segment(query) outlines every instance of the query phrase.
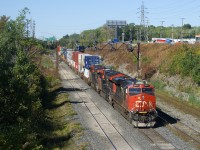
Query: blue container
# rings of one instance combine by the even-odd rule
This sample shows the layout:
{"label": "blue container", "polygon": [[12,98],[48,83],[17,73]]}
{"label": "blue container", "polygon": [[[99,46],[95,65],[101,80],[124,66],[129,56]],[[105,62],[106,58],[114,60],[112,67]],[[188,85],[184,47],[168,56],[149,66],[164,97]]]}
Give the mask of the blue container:
{"label": "blue container", "polygon": [[66,59],[67,59],[67,51],[66,51],[62,54],[64,54]]}
{"label": "blue container", "polygon": [[100,57],[98,56],[85,56],[85,61],[84,59],[85,67],[85,68],[89,69],[91,66],[92,65],[100,64]]}

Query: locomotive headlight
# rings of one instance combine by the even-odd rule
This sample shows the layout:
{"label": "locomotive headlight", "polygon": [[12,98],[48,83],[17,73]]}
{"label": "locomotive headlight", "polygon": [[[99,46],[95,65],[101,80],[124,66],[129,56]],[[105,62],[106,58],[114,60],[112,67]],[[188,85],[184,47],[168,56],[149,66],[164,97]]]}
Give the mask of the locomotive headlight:
{"label": "locomotive headlight", "polygon": [[144,100],[145,96],[143,94],[142,96],[142,100]]}

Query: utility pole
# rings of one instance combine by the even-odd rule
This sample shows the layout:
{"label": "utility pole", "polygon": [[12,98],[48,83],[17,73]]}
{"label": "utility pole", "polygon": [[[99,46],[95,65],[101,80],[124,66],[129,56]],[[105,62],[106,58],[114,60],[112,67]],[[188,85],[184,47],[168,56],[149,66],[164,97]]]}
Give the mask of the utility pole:
{"label": "utility pole", "polygon": [[35,37],[35,21],[33,19],[33,33],[32,34],[34,40]]}
{"label": "utility pole", "polygon": [[124,42],[124,40],[125,34],[123,30],[122,35],[122,42]]}
{"label": "utility pole", "polygon": [[27,29],[26,34],[28,35],[26,35],[28,39],[29,35],[29,30],[30,20],[26,19],[26,31]]}
{"label": "utility pole", "polygon": [[56,39],[56,73],[58,73],[59,62],[58,61],[58,52],[60,47],[58,45],[58,41]]}
{"label": "utility pole", "polygon": [[139,29],[137,29],[137,42],[139,42]]}
{"label": "utility pole", "polygon": [[172,23],[172,42],[174,38],[174,28],[173,30],[174,26]]}
{"label": "utility pole", "polygon": [[182,22],[181,33],[181,40],[183,40],[183,20],[186,18],[181,18]]}
{"label": "utility pole", "polygon": [[149,21],[150,20],[147,20],[146,29],[146,39],[148,43],[149,38],[148,35],[149,37],[148,33]]}
{"label": "utility pole", "polygon": [[129,41],[132,41],[133,39],[132,30],[130,28],[129,34],[130,36]]}
{"label": "utility pole", "polygon": [[160,34],[160,38],[162,38],[162,34],[163,24],[165,21],[161,21],[161,27]]}
{"label": "utility pole", "polygon": [[137,74],[138,78],[141,78],[141,59],[140,46],[140,42],[138,42],[137,45],[138,45],[137,54]]}

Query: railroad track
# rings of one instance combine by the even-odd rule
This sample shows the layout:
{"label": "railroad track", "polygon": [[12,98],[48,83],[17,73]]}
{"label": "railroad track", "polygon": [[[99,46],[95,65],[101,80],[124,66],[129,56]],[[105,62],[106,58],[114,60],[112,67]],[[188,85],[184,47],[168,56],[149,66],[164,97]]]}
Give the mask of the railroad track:
{"label": "railroad track", "polygon": [[[93,119],[94,119],[104,135],[108,140],[112,149],[134,149],[134,146],[127,141],[126,139],[117,129],[111,122],[107,117],[95,103],[92,99],[94,99],[92,97],[85,92],[86,88],[81,87],[80,82],[77,82],[78,78],[79,78],[74,72],[70,71],[66,72],[65,69],[62,69],[63,74],[68,78],[69,79],[67,79],[70,85],[73,89],[80,89],[76,91],[77,97],[78,100],[87,108]],[[171,120],[164,116],[164,119],[160,118],[163,118],[160,114],[159,118],[162,120],[161,126],[165,125],[171,129],[173,131],[177,130],[176,131],[176,133],[182,134],[180,135],[187,134],[183,131],[186,130],[188,131],[186,132],[190,132],[190,135],[185,136],[186,141],[198,148],[200,148],[199,145],[199,133],[196,132],[192,129],[183,125],[179,125],[182,123],[178,122],[177,124],[177,119]],[[162,149],[176,149],[173,145],[152,128],[144,129],[140,128],[142,129],[138,129],[139,131],[140,132],[144,135],[151,141],[155,148]],[[110,132],[110,128],[112,128],[112,133]],[[115,135],[117,136],[113,136],[113,132]],[[59,66],[62,68],[62,65]]]}
{"label": "railroad track", "polygon": [[[93,101],[91,97],[83,90],[80,90],[84,88],[82,88],[79,82],[73,80],[73,78],[75,79],[77,78],[74,73],[73,73],[70,71],[66,72],[62,67],[61,65],[60,65],[62,72],[62,73],[65,77],[69,78],[68,82],[71,86],[71,88],[78,89],[79,89],[76,93],[77,97],[76,98],[86,107],[89,112],[91,116],[98,126],[104,135],[108,140],[110,142],[109,149],[120,149],[133,150],[134,148],[134,146],[130,144],[129,143],[125,138],[110,121],[106,116]],[[80,92],[81,91],[83,92]]]}
{"label": "railroad track", "polygon": [[159,149],[164,150],[172,150],[176,149],[174,146],[156,131],[152,128],[142,128],[138,129],[138,130],[149,138],[152,143],[156,145]]}
{"label": "railroad track", "polygon": [[168,115],[162,112],[158,111],[159,116],[158,114],[159,121],[162,121],[165,126],[169,129],[176,135],[186,142],[193,146],[195,148],[200,149],[200,132],[197,131],[180,122],[179,120],[170,116],[166,116]]}

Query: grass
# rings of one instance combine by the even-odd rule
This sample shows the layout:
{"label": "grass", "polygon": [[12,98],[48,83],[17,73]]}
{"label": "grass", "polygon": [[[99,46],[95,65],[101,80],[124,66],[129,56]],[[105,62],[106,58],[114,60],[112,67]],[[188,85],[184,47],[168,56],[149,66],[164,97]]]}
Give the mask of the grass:
{"label": "grass", "polygon": [[183,101],[165,92],[160,90],[156,90],[156,97],[158,98],[157,101],[164,101],[167,105],[176,107],[180,112],[182,112],[190,114],[198,118],[200,118],[200,107],[196,105],[192,105],[192,104],[185,101]]}
{"label": "grass", "polygon": [[156,89],[160,90],[164,90],[164,87],[167,86],[163,83],[159,81],[155,81],[151,83],[155,86]]}
{"label": "grass", "polygon": [[44,133],[41,137],[41,143],[42,149],[51,149],[55,150],[59,149],[74,150],[81,150],[86,148],[87,144],[88,143],[84,143],[78,142],[80,138],[83,134],[83,129],[81,125],[81,124],[74,120],[74,115],[76,115],[76,113],[73,108],[70,102],[69,96],[67,92],[68,91],[62,91],[62,89],[60,86],[60,81],[58,73],[55,70],[55,66],[53,62],[51,60],[48,55],[43,55],[41,59],[40,66],[48,82],[49,88],[49,90],[43,103],[47,118],[47,121],[44,121],[44,126],[46,126]]}
{"label": "grass", "polygon": [[[166,96],[170,99],[174,99],[174,100],[179,102],[180,103],[187,103],[187,106],[190,107],[200,108],[200,101],[196,98],[191,90],[188,90],[188,92],[189,96],[188,101],[184,100],[180,98],[177,98],[171,94],[169,92],[165,91],[164,86],[165,88],[166,84],[160,81],[154,81],[150,83],[153,84],[157,92],[158,90],[160,94],[159,95],[161,94]],[[183,88],[181,87],[180,87],[181,89]]]}
{"label": "grass", "polygon": [[81,126],[79,122],[73,121],[73,116],[77,114],[76,113],[73,109],[69,99],[67,93],[62,93],[58,94],[57,95],[58,91],[54,90],[51,97],[50,97],[52,101],[49,102],[47,106],[47,116],[52,119],[51,120],[53,125],[53,129],[49,133],[48,131],[46,137],[43,141],[43,145],[44,144],[46,148],[51,149],[71,149],[69,150],[83,149],[85,148],[87,144],[81,143],[81,145],[78,145],[74,142],[83,134],[82,132],[83,128]]}
{"label": "grass", "polygon": [[200,108],[200,101],[198,101],[198,99],[192,94],[190,94],[189,97],[189,102],[191,105],[195,105],[195,106]]}

